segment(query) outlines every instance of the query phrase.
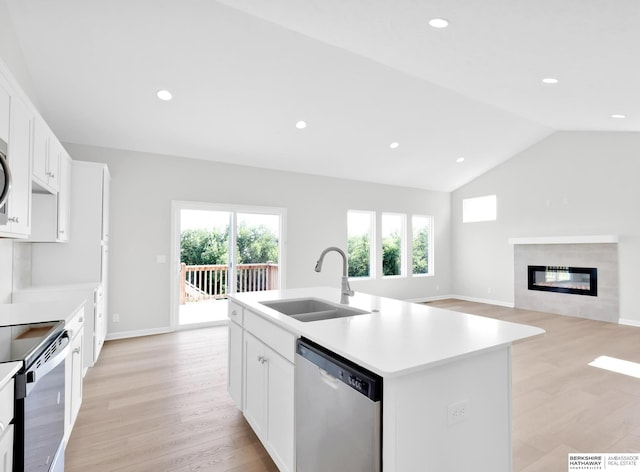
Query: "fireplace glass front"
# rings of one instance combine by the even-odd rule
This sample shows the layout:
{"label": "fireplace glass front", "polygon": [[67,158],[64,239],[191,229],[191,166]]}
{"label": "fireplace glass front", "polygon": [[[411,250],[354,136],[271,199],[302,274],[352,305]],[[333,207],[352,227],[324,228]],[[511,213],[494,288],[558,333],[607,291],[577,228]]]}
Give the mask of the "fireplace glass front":
{"label": "fireplace glass front", "polygon": [[548,291],[593,296],[597,296],[597,268],[585,268],[554,266],[528,266],[528,286],[529,290]]}

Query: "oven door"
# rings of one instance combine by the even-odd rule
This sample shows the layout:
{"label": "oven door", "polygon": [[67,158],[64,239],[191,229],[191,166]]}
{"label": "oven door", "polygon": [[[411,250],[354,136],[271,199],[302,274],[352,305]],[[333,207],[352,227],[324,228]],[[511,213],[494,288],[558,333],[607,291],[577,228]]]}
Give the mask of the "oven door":
{"label": "oven door", "polygon": [[7,152],[7,145],[4,141],[0,139],[0,225],[3,225],[7,224],[8,218],[7,202],[9,191],[11,187],[11,175],[6,156]]}
{"label": "oven door", "polygon": [[64,458],[63,449],[65,401],[65,359],[69,351],[69,337],[64,331],[39,358],[35,360],[25,373],[17,377],[16,395],[21,398],[16,400],[16,413],[17,423],[14,452],[15,472],[47,472],[55,470],[63,470],[61,462]]}

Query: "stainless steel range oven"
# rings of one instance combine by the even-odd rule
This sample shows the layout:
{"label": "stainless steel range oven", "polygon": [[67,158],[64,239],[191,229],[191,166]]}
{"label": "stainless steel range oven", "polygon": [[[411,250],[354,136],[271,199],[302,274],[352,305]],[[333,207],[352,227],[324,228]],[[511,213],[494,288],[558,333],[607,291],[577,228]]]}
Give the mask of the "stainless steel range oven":
{"label": "stainless steel range oven", "polygon": [[14,472],[64,472],[64,452],[65,362],[69,349],[69,339],[63,322],[44,323],[26,324],[0,327],[0,362],[11,361],[21,361],[23,365],[15,379],[14,444]]}

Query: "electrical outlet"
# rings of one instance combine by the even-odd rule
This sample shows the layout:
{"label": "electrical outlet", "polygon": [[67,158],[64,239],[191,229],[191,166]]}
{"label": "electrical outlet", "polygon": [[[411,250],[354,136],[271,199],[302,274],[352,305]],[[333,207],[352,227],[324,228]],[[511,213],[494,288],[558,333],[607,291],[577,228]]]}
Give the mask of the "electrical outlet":
{"label": "electrical outlet", "polygon": [[469,400],[463,400],[458,402],[450,404],[447,409],[448,423],[450,425],[455,424],[467,419],[469,412]]}
{"label": "electrical outlet", "polygon": [[112,317],[113,317],[113,323],[114,321],[116,323],[120,321],[120,318],[118,313],[114,313]]}

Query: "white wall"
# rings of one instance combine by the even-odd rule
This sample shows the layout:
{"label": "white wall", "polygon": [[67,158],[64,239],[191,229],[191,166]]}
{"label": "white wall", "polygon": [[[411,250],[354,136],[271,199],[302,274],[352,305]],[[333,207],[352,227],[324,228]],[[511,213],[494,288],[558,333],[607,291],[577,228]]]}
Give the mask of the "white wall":
{"label": "white wall", "polygon": [[[468,297],[514,303],[513,247],[507,244],[508,237],[619,234],[620,318],[640,321],[640,296],[638,270],[640,266],[640,188],[638,181],[640,174],[640,133],[586,132],[558,132],[451,194],[453,292]],[[462,199],[496,193],[498,201],[498,218],[496,222],[462,223]]]}
{"label": "white wall", "polygon": [[[286,284],[288,288],[325,285],[339,287],[341,264],[339,257],[328,257],[321,273],[314,273],[315,261],[326,246],[336,245],[346,249],[346,211],[352,209],[413,213],[433,215],[435,219],[436,276],[430,277],[360,281],[351,285],[357,290],[404,299],[424,298],[450,292],[450,268],[449,193],[444,193],[373,184],[216,163],[198,160],[71,144],[64,144],[73,159],[108,163],[112,178],[110,222],[109,333],[152,330],[167,327],[170,323],[170,265],[156,263],[156,255],[170,255],[171,234],[171,200],[283,207],[287,209]],[[120,314],[120,323],[112,323],[112,313]]]}

